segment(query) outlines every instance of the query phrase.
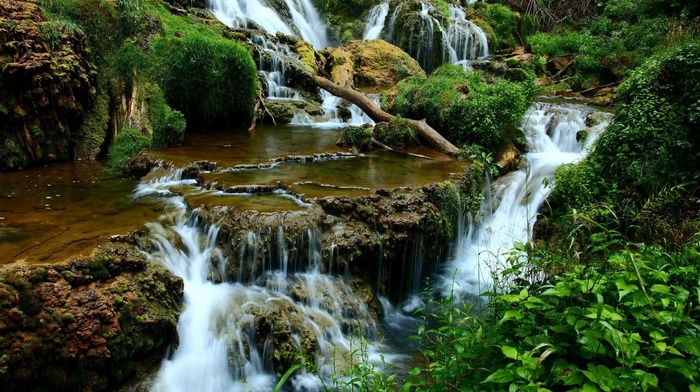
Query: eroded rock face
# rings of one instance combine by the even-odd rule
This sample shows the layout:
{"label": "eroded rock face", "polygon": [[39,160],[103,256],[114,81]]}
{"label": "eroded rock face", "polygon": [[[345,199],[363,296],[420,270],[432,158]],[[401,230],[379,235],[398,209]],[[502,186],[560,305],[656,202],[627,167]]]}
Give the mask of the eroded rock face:
{"label": "eroded rock face", "polygon": [[355,41],[350,41],[346,47],[328,49],[330,59],[327,66],[332,81],[340,85],[367,86],[376,87],[393,86],[406,77],[415,76],[425,76],[425,72],[421,69],[420,65],[405,52],[398,47],[383,40]]}
{"label": "eroded rock face", "polygon": [[0,170],[22,168],[38,163],[73,159],[78,150],[84,158],[95,158],[106,136],[106,125],[101,134],[93,135],[89,131],[80,128],[85,112],[94,105],[96,73],[94,65],[90,62],[85,36],[78,32],[72,32],[60,23],[47,21],[35,0],[0,0],[0,120]]}
{"label": "eroded rock face", "polygon": [[149,262],[135,246],[124,242],[111,242],[98,249],[90,256],[82,256],[62,264],[28,266],[13,264],[0,268],[0,383],[8,390],[103,390],[122,381],[147,362],[161,359],[166,346],[177,343],[176,328],[183,288],[183,282],[162,267]]}

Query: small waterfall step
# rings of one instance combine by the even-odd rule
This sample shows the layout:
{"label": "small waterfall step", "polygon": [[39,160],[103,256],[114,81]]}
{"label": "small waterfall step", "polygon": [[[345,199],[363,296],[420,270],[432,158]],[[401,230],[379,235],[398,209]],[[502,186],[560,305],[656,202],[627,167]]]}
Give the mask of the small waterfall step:
{"label": "small waterfall step", "polygon": [[[598,136],[605,130],[612,116],[601,112],[593,116],[593,109],[577,105],[565,105],[536,103],[524,116],[521,127],[525,133],[529,152],[524,155],[528,168],[513,172],[499,180],[495,185],[493,194],[490,183],[485,186],[480,218],[475,221],[468,219],[470,223],[458,237],[456,246],[457,252],[455,259],[447,263],[442,279],[443,293],[447,296],[453,289],[456,295],[477,297],[482,292],[493,289],[492,278],[507,268],[506,259],[517,242],[524,243],[531,239],[531,235],[538,211],[554,185],[554,172],[561,164],[574,163],[583,158]],[[580,142],[576,139],[584,130],[587,138]],[[587,119],[595,120],[593,126],[587,127]],[[501,280],[501,284],[506,285],[511,282]]]}

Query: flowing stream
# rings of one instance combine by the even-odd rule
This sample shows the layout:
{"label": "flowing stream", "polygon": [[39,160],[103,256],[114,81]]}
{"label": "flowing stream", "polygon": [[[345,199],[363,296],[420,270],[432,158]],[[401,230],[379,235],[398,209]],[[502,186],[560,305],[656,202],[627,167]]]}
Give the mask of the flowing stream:
{"label": "flowing stream", "polygon": [[[277,382],[272,359],[279,351],[305,353],[311,351],[317,373],[299,372],[285,385],[286,391],[320,391],[321,380],[327,384],[338,370],[335,366],[359,346],[354,331],[371,340],[365,348],[368,359],[376,362],[401,363],[405,360],[402,339],[417,324],[410,311],[421,304],[412,301],[398,311],[387,299],[381,299],[385,314],[381,328],[390,335],[387,340],[394,348],[377,343],[378,327],[366,304],[350,287],[346,272],[331,274],[322,271],[332,271],[331,261],[322,259],[318,229],[309,227],[295,243],[287,243],[283,228],[271,229],[267,234],[253,231],[235,246],[236,259],[228,261],[216,244],[219,233],[216,223],[200,221],[183,197],[171,193],[169,189],[191,188],[184,193],[211,192],[197,188],[194,180],[183,180],[181,171],[171,170],[140,184],[134,194],[136,198],[154,196],[169,203],[168,213],[158,221],[149,225],[153,246],[148,252],[150,258],[163,263],[185,282],[184,310],[178,324],[180,345],[163,363],[152,388],[158,391],[271,391]],[[551,189],[554,170],[561,164],[575,162],[583,157],[587,149],[608,124],[609,118],[582,106],[537,104],[524,117],[522,123],[528,142],[527,169],[513,172],[486,186],[481,216],[458,238],[456,258],[449,262],[441,279],[447,291],[453,286],[458,295],[477,295],[490,286],[491,276],[504,268],[504,257],[516,242],[529,240],[536,213]],[[416,277],[421,275],[421,258],[418,254],[410,268]],[[231,262],[239,265],[237,277],[228,275],[225,265]],[[416,292],[420,287],[418,278],[405,289]],[[576,136],[585,130],[586,138],[579,143]],[[262,266],[250,267],[261,258]],[[277,335],[282,330],[286,340]],[[420,253],[419,245],[413,252]]]}
{"label": "flowing stream", "polygon": [[[583,106],[557,105],[538,103],[526,113],[522,121],[522,128],[526,135],[529,152],[523,156],[527,161],[527,168],[509,173],[491,185],[487,181],[479,218],[476,222],[470,221],[464,233],[458,236],[457,257],[448,263],[442,278],[445,295],[452,290],[458,295],[477,295],[492,288],[493,277],[508,267],[507,258],[515,243],[523,243],[530,240],[537,213],[554,185],[554,171],[562,164],[573,163],[583,158],[598,136],[609,124],[610,116],[605,113],[595,112]],[[586,129],[584,141],[577,141],[577,134]],[[592,127],[587,127],[587,121],[595,123]]]}
{"label": "flowing stream", "polygon": [[[369,339],[377,338],[377,326],[365,304],[350,288],[347,277],[320,273],[321,253],[317,229],[308,229],[300,243],[308,243],[307,252],[296,252],[284,241],[284,229],[279,227],[273,241],[265,241],[258,233],[250,232],[240,247],[238,262],[243,268],[263,256],[262,273],[257,277],[253,271],[253,283],[246,283],[242,277],[228,277],[224,267],[226,261],[216,244],[218,233],[217,224],[200,222],[195,211],[189,212],[184,199],[169,192],[170,187],[194,187],[194,180],[181,180],[179,170],[155,179],[142,182],[135,191],[135,198],[152,195],[169,200],[170,213],[148,226],[154,248],[147,253],[152,260],[163,263],[175,274],[184,280],[184,310],[178,323],[179,346],[163,363],[153,386],[156,391],[271,391],[277,382],[271,359],[283,349],[300,355],[311,348],[315,349],[316,376],[301,370],[289,383],[289,387],[299,391],[318,390],[320,381],[334,372],[334,364],[343,362],[347,355],[358,347],[358,341],[350,336],[353,331]],[[369,360],[379,361],[380,345],[372,343],[366,346]],[[267,328],[270,334],[260,335]]]}

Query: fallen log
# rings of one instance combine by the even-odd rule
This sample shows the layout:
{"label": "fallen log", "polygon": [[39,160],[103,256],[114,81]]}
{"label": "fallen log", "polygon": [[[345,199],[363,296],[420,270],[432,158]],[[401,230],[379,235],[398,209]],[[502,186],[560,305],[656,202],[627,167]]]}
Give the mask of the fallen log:
{"label": "fallen log", "polygon": [[[389,122],[396,117],[384,111],[379,107],[369,98],[364,94],[353,89],[347,86],[343,87],[336,84],[327,79],[317,76],[313,76],[314,82],[320,87],[334,95],[344,99],[356,105],[367,114],[370,118],[376,122]],[[454,155],[460,150],[447,140],[435,130],[423,121],[419,121],[411,119],[406,119],[410,127],[416,130],[418,134],[430,144],[430,146],[439,151],[447,154]]]}

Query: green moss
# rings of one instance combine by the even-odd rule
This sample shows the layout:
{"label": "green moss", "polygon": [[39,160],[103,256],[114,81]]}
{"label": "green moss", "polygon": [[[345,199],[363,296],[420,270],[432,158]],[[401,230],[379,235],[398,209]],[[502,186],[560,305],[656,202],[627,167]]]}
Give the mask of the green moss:
{"label": "green moss", "polygon": [[482,10],[480,13],[484,22],[488,24],[491,28],[492,33],[493,49],[501,49],[513,47],[518,45],[518,41],[516,34],[519,21],[517,14],[504,5],[497,4],[481,3]]}
{"label": "green moss", "polygon": [[258,82],[256,66],[249,51],[237,43],[229,40],[209,38],[203,35],[193,35],[182,38],[174,37],[160,38],[155,40],[152,47],[156,61],[153,68],[161,70],[161,74],[155,76],[163,90],[170,105],[183,113],[191,125],[210,125],[216,123],[247,123],[252,114],[254,103],[257,97]]}
{"label": "green moss", "polygon": [[349,126],[342,130],[340,139],[338,140],[337,144],[343,146],[348,146],[356,148],[362,152],[371,148],[372,128],[359,126]]}
{"label": "green moss", "polygon": [[109,113],[110,99],[108,94],[104,91],[100,91],[97,95],[94,103],[91,109],[87,112],[84,120],[77,133],[75,152],[76,157],[82,159],[95,159],[100,153],[107,139],[110,117]]}
{"label": "green moss", "polygon": [[393,148],[402,148],[404,147],[418,144],[418,138],[415,130],[409,126],[408,120],[396,117],[388,123],[375,125],[374,135],[375,139]]}
{"label": "green moss", "polygon": [[121,173],[127,160],[141,151],[151,147],[151,140],[147,137],[140,133],[140,131],[132,128],[124,127],[117,136],[113,144],[109,150],[109,161],[105,169],[109,172],[114,173]]}

